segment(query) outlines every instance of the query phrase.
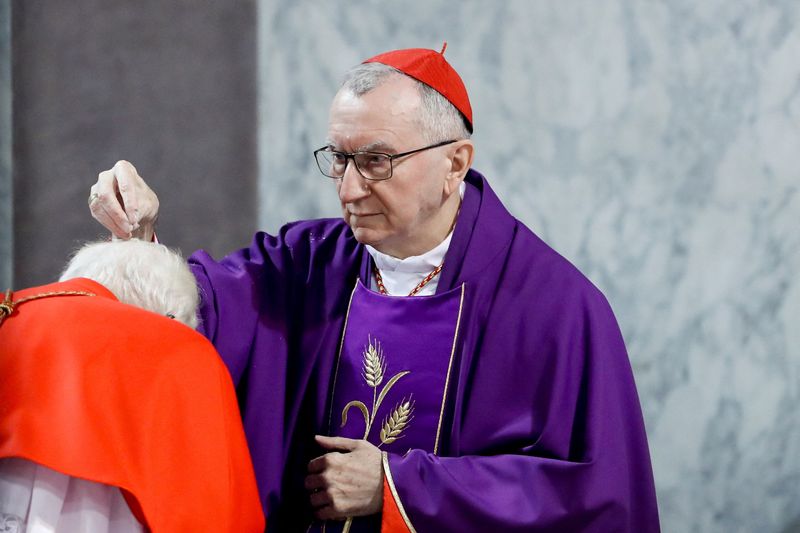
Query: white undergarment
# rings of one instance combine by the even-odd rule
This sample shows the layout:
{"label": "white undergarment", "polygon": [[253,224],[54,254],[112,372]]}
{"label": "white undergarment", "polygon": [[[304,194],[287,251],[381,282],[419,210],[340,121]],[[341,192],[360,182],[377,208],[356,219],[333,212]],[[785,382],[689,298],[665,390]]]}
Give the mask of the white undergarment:
{"label": "white undergarment", "polygon": [[143,533],[144,529],[131,512],[120,490],[116,487],[69,476],[24,459],[16,458],[0,459],[0,532],[16,533]]}

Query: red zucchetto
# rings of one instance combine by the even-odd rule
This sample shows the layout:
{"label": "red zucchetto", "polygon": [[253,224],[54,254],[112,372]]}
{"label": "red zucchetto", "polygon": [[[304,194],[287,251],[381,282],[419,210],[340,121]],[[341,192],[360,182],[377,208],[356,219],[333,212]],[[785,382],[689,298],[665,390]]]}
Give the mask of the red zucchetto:
{"label": "red zucchetto", "polygon": [[444,58],[445,43],[440,53],[429,49],[406,49],[387,52],[373,57],[364,61],[364,63],[376,62],[390,66],[419,81],[431,87],[443,96],[459,110],[466,120],[470,133],[473,129],[472,110],[465,86],[461,78],[455,70]]}

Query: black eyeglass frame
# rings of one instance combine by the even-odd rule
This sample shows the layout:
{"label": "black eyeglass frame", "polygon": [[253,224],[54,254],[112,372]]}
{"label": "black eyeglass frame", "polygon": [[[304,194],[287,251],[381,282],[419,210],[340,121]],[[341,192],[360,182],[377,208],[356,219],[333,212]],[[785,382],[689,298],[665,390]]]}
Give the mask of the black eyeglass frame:
{"label": "black eyeglass frame", "polygon": [[[371,151],[362,151],[350,153],[335,150],[331,150],[329,146],[322,147],[313,152],[315,160],[320,171],[325,176],[332,179],[342,179],[347,169],[347,161],[352,160],[358,173],[365,179],[371,181],[384,181],[390,179],[393,175],[393,161],[399,158],[409,156],[424,151],[454,143],[462,139],[451,139],[420,148],[396,154],[388,154],[383,152]],[[387,157],[390,165],[388,177],[380,178],[369,177],[364,174],[355,159],[356,155],[378,155]],[[345,158],[345,166],[341,176],[331,176],[323,169],[317,155],[320,151],[330,154],[338,154]]]}

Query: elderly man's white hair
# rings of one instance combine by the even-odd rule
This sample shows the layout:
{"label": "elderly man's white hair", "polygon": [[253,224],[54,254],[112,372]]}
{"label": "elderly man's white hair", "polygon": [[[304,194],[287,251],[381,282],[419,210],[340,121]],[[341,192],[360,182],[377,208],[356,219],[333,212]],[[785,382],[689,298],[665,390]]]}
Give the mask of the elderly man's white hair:
{"label": "elderly man's white hair", "polygon": [[198,323],[196,315],[199,299],[195,279],[181,255],[160,244],[133,239],[125,241],[106,241],[87,244],[77,251],[60,277],[60,281],[78,277],[89,278],[105,286],[121,301],[166,316],[170,316],[195,329]]}

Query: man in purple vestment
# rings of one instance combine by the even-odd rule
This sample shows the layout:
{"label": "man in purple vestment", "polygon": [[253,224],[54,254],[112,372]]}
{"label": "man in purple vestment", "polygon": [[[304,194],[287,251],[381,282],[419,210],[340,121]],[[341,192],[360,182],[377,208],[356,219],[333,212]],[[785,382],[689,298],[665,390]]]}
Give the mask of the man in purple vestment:
{"label": "man in purple vestment", "polygon": [[[439,51],[413,49],[383,53],[350,70],[331,107],[327,142],[313,153],[323,175],[335,181],[344,217],[288,223],[275,236],[257,232],[250,246],[217,261],[201,250],[188,260],[202,292],[201,331],[214,343],[235,381],[269,531],[431,531],[654,532],[660,528],[646,436],[632,373],[619,329],[605,297],[578,270],[507,212],[483,176],[473,169],[472,112],[464,84]],[[122,161],[100,175],[89,198],[92,214],[119,238],[152,238],[159,200],[130,163]]]}

